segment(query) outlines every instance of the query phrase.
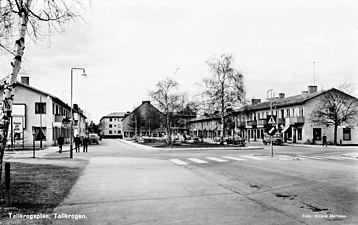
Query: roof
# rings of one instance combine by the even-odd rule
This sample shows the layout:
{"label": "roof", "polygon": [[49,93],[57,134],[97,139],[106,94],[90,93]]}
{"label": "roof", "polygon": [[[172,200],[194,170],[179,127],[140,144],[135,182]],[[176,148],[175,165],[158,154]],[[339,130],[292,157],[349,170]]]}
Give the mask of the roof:
{"label": "roof", "polygon": [[126,114],[122,120],[126,119],[127,117],[136,111],[145,104],[147,104],[151,106],[153,108],[158,112],[164,115],[163,113],[150,103],[150,101],[142,101],[142,104],[137,107],[132,111],[128,113],[126,113]]}
{"label": "roof", "polygon": [[[15,88],[17,86],[21,86],[25,88],[29,89],[40,94],[42,94],[51,97],[53,100],[58,102],[65,107],[70,110],[71,108],[68,104],[64,102],[59,98],[47,92],[41,90],[32,86],[19,82],[16,82],[15,84]],[[79,112],[73,108],[72,109],[73,111],[80,114],[81,115],[86,118],[88,118],[85,115]],[[3,88],[3,84],[0,88],[1,89]]]}
{"label": "roof", "polygon": [[124,117],[128,114],[130,113],[128,112],[113,112],[107,115],[102,117],[101,120],[104,118],[112,118],[116,117],[115,118],[119,117],[123,118]]}
{"label": "roof", "polygon": [[214,120],[219,120],[221,119],[220,116],[216,115],[201,115],[203,116],[199,116],[190,120],[189,122],[205,121]]}
{"label": "roof", "polygon": [[[283,107],[288,106],[302,104],[311,99],[328,92],[333,90],[338,91],[338,90],[334,88],[330,88],[332,89],[318,91],[310,94],[307,93],[288,97],[279,99],[276,99],[272,101],[272,107],[275,108]],[[249,105],[246,109],[247,110],[251,111],[258,110],[270,109],[270,101],[267,101],[259,103],[253,105]],[[243,107],[236,111],[240,112],[245,110],[245,107]]]}

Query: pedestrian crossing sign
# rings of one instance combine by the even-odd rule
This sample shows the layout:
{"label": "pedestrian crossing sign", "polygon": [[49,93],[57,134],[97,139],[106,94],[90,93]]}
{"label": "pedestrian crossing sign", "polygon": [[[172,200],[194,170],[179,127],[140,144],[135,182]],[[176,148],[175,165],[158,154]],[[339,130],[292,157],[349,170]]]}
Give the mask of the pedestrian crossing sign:
{"label": "pedestrian crossing sign", "polygon": [[274,115],[269,115],[267,118],[267,123],[273,125],[271,124],[276,124],[276,116]]}

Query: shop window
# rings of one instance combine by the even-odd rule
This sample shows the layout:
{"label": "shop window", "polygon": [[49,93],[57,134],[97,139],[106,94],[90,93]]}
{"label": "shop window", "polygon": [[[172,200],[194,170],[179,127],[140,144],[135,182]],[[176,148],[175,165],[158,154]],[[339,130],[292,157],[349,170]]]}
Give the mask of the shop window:
{"label": "shop window", "polygon": [[343,140],[346,141],[350,141],[351,139],[351,129],[349,128],[343,128]]}
{"label": "shop window", "polygon": [[320,141],[321,139],[321,128],[313,128],[313,140]]}

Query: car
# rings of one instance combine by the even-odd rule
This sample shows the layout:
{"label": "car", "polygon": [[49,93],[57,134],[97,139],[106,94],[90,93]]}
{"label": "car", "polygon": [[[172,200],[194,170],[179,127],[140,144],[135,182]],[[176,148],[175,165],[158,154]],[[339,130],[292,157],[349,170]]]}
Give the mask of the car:
{"label": "car", "polygon": [[[272,136],[272,143],[276,145],[281,145],[283,144],[283,140],[282,135],[281,133],[278,133]],[[271,143],[271,139],[270,135],[266,134],[265,134],[263,139],[263,143],[266,145]]]}
{"label": "car", "polygon": [[98,135],[99,134],[94,133],[90,133],[89,136],[89,144],[93,144],[93,143],[98,145],[99,143],[99,139],[100,139]]}

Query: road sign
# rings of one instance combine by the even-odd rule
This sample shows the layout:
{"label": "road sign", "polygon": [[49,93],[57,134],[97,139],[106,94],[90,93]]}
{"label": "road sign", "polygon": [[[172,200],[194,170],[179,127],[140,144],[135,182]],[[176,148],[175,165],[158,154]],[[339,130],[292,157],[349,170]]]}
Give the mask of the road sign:
{"label": "road sign", "polygon": [[271,115],[267,116],[267,123],[270,125],[276,124],[276,115]]}
{"label": "road sign", "polygon": [[277,130],[275,126],[268,126],[266,129],[266,133],[270,135],[274,135],[277,131]]}

